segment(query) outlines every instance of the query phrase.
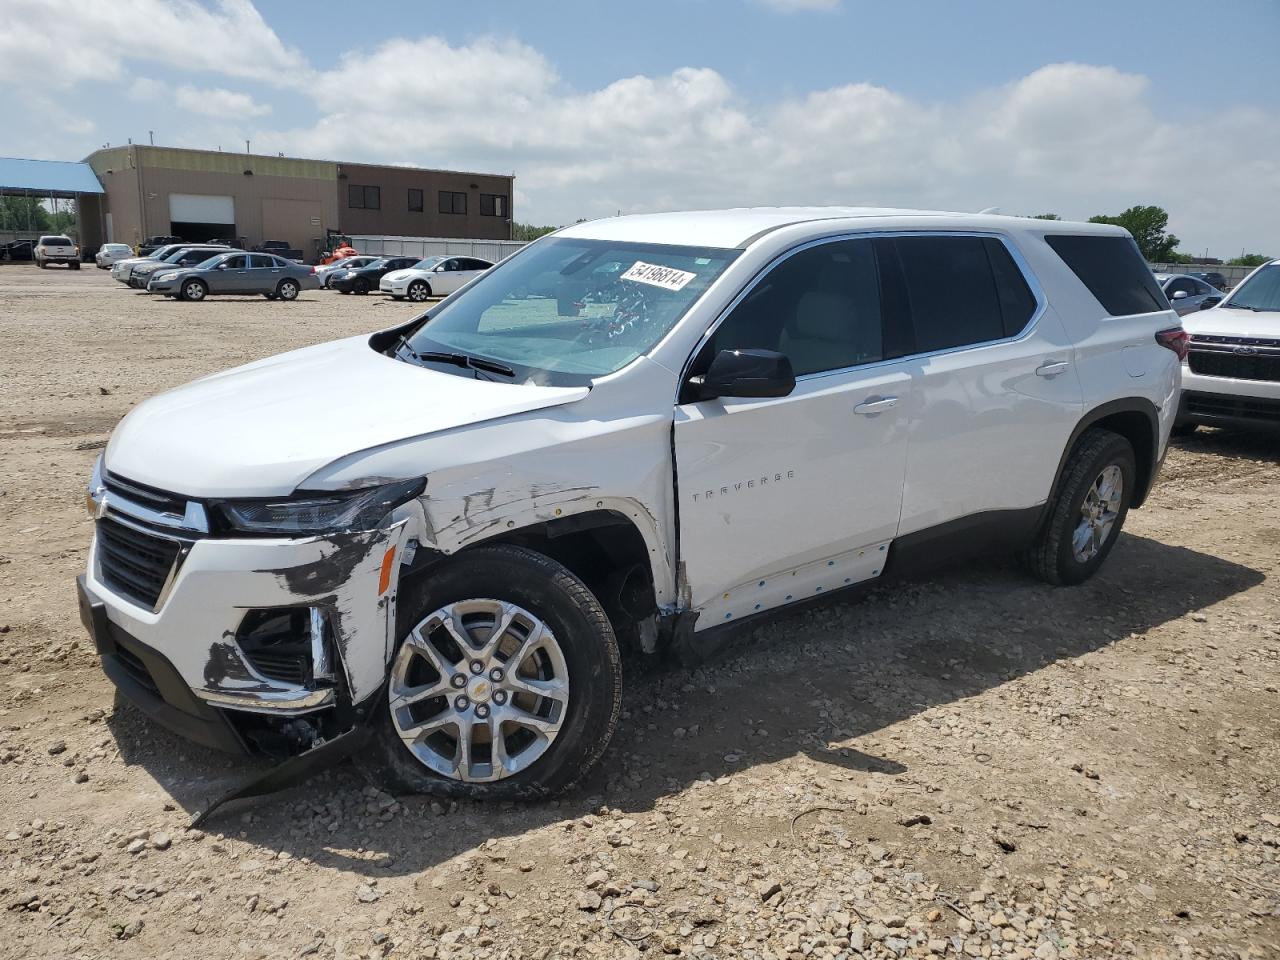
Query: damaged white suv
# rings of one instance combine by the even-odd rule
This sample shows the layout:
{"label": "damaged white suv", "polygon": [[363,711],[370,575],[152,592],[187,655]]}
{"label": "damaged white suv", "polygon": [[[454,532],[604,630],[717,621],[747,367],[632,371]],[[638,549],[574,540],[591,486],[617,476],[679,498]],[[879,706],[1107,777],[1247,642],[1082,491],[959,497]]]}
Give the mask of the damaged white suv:
{"label": "damaged white suv", "polygon": [[1128,235],[1117,227],[992,216],[856,208],[754,209],[625,217],[575,225],[532,244],[421,316],[392,330],[307,348],[205,378],[139,405],[116,428],[88,490],[97,532],[80,588],[81,611],[112,681],[155,720],[205,745],[284,756],[359,751],[392,788],[481,797],[537,796],[570,785],[601,756],[620,712],[622,650],[701,656],[737,622],[944,558],[991,548],[1020,552],[1033,572],[1053,584],[1080,583],[1097,569],[1153,483],[1177,408],[1184,332]]}

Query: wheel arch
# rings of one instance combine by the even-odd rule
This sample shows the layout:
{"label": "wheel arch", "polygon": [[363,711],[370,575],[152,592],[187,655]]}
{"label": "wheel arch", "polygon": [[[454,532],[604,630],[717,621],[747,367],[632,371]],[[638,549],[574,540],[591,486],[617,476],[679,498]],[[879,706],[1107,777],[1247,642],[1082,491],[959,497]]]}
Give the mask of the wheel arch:
{"label": "wheel arch", "polygon": [[1053,489],[1046,503],[1046,510],[1050,509],[1058,491],[1068,459],[1083,434],[1089,429],[1098,427],[1110,430],[1126,438],[1133,447],[1137,468],[1131,507],[1136,508],[1142,506],[1153,484],[1159,464],[1160,421],[1158,408],[1150,400],[1140,397],[1130,397],[1110,401],[1093,408],[1083,416],[1074,429],[1062,453],[1056,474]]}

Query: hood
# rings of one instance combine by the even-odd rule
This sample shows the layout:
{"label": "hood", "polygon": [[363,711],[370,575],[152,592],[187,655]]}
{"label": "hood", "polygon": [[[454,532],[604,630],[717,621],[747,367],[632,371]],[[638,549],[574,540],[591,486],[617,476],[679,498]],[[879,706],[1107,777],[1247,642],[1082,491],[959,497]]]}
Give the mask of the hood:
{"label": "hood", "polygon": [[107,469],[133,481],[193,497],[287,495],[319,468],[352,453],[445,430],[576,401],[588,395],[588,387],[554,387],[493,382],[427,369],[382,355],[371,348],[365,335],[287,353],[204,378],[146,401],[129,413],[114,431],[104,456]]}
{"label": "hood", "polygon": [[1181,317],[1183,328],[1191,335],[1275,338],[1280,339],[1280,312],[1257,312],[1246,309],[1226,307],[1216,307],[1208,310],[1192,312]]}
{"label": "hood", "polygon": [[383,278],[393,282],[397,281],[425,275],[425,271],[418,270],[411,268],[404,268],[406,269],[395,270],[386,274]]}

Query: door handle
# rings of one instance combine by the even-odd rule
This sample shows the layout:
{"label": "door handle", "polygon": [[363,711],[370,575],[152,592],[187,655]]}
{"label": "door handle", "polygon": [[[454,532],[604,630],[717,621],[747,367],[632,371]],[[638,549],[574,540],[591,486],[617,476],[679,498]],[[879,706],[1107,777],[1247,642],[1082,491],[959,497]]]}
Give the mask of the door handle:
{"label": "door handle", "polygon": [[1049,378],[1056,376],[1066,371],[1070,364],[1066,361],[1048,361],[1044,363],[1035,370],[1037,376]]}
{"label": "door handle", "polygon": [[893,396],[870,399],[856,405],[853,409],[855,413],[862,415],[874,415],[890,409],[898,403],[898,398]]}

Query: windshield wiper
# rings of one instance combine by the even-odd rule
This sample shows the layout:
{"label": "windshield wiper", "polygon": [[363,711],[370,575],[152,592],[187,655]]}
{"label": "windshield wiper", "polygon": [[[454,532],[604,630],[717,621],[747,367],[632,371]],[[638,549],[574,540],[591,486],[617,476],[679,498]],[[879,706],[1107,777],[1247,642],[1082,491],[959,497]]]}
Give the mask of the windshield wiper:
{"label": "windshield wiper", "polygon": [[406,343],[406,348],[414,358],[422,361],[447,363],[473,370],[480,370],[499,374],[509,377],[514,377],[515,373],[514,369],[498,362],[461,353],[447,352],[417,352]]}

